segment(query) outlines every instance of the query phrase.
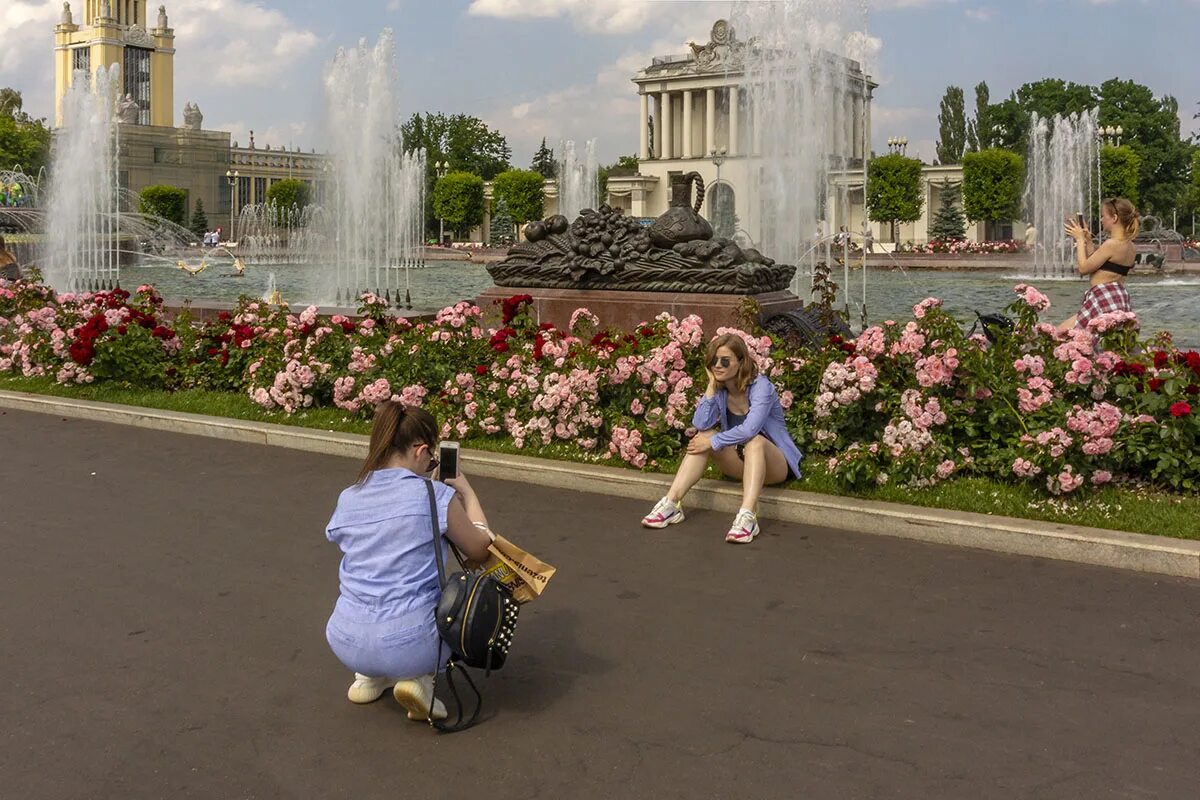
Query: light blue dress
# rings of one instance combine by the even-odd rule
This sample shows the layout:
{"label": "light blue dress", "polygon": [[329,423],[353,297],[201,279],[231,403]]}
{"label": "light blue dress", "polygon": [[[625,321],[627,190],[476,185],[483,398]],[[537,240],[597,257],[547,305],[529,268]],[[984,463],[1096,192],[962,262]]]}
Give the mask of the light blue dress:
{"label": "light blue dress", "polygon": [[799,465],[802,455],[787,430],[784,412],[773,383],[766,376],[758,375],[747,388],[749,408],[744,420],[739,424],[730,426],[728,415],[728,392],[722,383],[712,398],[701,397],[693,417],[693,426],[701,431],[710,430],[720,424],[721,430],[711,438],[712,449],[717,452],[725,447],[743,444],[760,434],[777,446],[787,462],[791,478],[797,478],[801,475]]}
{"label": "light blue dress", "polygon": [[[327,639],[335,655],[351,671],[374,677],[410,678],[437,671],[439,638],[434,617],[440,594],[425,478],[403,468],[373,470],[364,482],[343,490],[326,531],[327,538],[338,545],[344,554],[339,570],[340,594],[326,628]],[[446,532],[448,508],[455,489],[438,482],[433,482],[442,535]]]}

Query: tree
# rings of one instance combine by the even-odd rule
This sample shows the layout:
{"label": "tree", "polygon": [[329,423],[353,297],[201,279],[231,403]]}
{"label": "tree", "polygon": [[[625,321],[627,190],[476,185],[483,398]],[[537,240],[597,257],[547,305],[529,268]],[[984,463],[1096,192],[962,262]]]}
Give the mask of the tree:
{"label": "tree", "polygon": [[507,246],[512,244],[514,240],[513,233],[513,220],[508,211],[507,204],[503,196],[494,200],[489,231],[489,244],[496,246]]}
{"label": "tree", "polygon": [[957,188],[952,186],[948,181],[943,181],[939,191],[939,200],[941,204],[932,221],[930,228],[930,238],[941,241],[960,241],[965,239],[966,220],[963,212],[954,204],[959,192]]}
{"label": "tree", "polygon": [[270,186],[266,193],[267,202],[274,205],[278,209],[285,212],[293,207],[301,211],[311,203],[311,189],[308,183],[297,179],[290,178],[277,181]]}
{"label": "tree", "polygon": [[1178,103],[1172,96],[1155,97],[1150,89],[1133,81],[1113,78],[1100,85],[1099,125],[1123,127],[1123,142],[1134,150],[1141,159],[1138,186],[1141,210],[1167,216],[1186,193],[1188,164],[1193,148],[1181,138]]}
{"label": "tree", "polygon": [[497,175],[493,183],[493,197],[504,201],[513,220],[518,224],[541,218],[544,207],[544,179],[539,173],[522,170],[510,170]]}
{"label": "tree", "polygon": [[413,115],[400,129],[405,152],[423,148],[426,154],[431,184],[435,164],[440,161],[448,162],[451,170],[469,172],[480,176],[486,181],[508,169],[511,151],[504,136],[498,131],[492,130],[479,118],[463,114],[448,116],[441,113],[433,114],[426,113]]}
{"label": "tree", "polygon": [[44,119],[34,119],[22,110],[23,104],[21,93],[13,88],[2,88],[0,92],[0,170],[11,170],[18,167],[27,174],[35,175],[49,163],[51,133]]}
{"label": "tree", "polygon": [[141,190],[139,202],[139,212],[146,215],[159,217],[180,226],[184,226],[187,201],[187,191],[176,187],[167,185],[156,185],[147,187]]}
{"label": "tree", "polygon": [[539,173],[545,178],[550,179],[555,178],[557,173],[557,164],[555,160],[553,149],[547,148],[545,136],[543,138],[541,144],[534,156],[531,166],[531,170]]}
{"label": "tree", "polygon": [[1128,199],[1136,206],[1139,198],[1138,187],[1141,158],[1130,146],[1104,146],[1100,152],[1101,192],[1105,198],[1124,197]]}
{"label": "tree", "polygon": [[202,199],[198,198],[191,220],[190,229],[198,238],[202,237],[209,229],[209,223],[204,208]]}
{"label": "tree", "polygon": [[939,140],[936,147],[938,160],[943,164],[957,164],[961,159],[967,143],[967,131],[963,90],[956,86],[948,86],[940,105],[939,118]]}
{"label": "tree", "polygon": [[975,152],[993,147],[993,135],[989,117],[990,95],[986,82],[981,82],[975,88],[976,105],[974,118],[969,122],[966,137],[967,152]]}
{"label": "tree", "polygon": [[433,196],[433,205],[435,213],[461,238],[464,232],[482,223],[484,212],[484,180],[477,175],[460,171],[449,173],[437,182]]}
{"label": "tree", "polygon": [[870,218],[875,221],[890,222],[892,227],[892,241],[896,239],[896,222],[913,222],[920,218],[924,201],[921,189],[921,178],[922,164],[919,160],[898,154],[891,154],[873,158],[870,164],[867,191],[867,200],[870,210]]}
{"label": "tree", "polygon": [[968,220],[993,222],[1010,221],[1019,217],[1024,180],[1024,159],[1015,153],[997,148],[966,154],[963,159],[964,176],[962,189],[964,210]]}

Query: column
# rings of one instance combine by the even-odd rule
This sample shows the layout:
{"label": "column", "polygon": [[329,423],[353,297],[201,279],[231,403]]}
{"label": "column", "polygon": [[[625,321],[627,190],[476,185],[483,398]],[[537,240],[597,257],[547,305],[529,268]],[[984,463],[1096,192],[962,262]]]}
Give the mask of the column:
{"label": "column", "polygon": [[864,151],[863,155],[864,159],[869,159],[872,147],[872,137],[873,135],[871,117],[871,103],[872,97],[869,87],[867,94],[864,100],[865,107],[864,118],[865,122],[864,141]]}
{"label": "column", "polygon": [[848,90],[842,94],[845,119],[845,139],[842,149],[842,155],[847,159],[852,158],[854,151],[855,107],[854,94]]}
{"label": "column", "polygon": [[649,140],[648,129],[649,107],[649,95],[643,92],[640,96],[640,134],[639,159],[644,161],[649,159]]}
{"label": "column", "polygon": [[756,156],[761,155],[762,149],[761,124],[759,104],[751,94],[750,112],[751,110],[751,127],[752,155]]}
{"label": "column", "polygon": [[663,107],[664,94],[660,92],[655,94],[654,133],[654,159],[660,159],[663,157]]}
{"label": "column", "polygon": [[704,146],[704,154],[706,155],[716,148],[715,139],[715,116],[716,98],[715,89],[709,87],[706,91],[705,106],[706,120]]}
{"label": "column", "polygon": [[739,90],[737,86],[731,86],[728,88],[729,96],[729,155],[740,155],[739,142]]}
{"label": "column", "polygon": [[673,138],[671,96],[669,92],[663,92],[661,95],[662,118],[662,149],[660,157],[666,159],[673,158]]}
{"label": "column", "polygon": [[690,90],[685,90],[683,94],[682,147],[682,157],[686,159],[691,159],[694,155],[692,143],[693,139],[692,126],[693,126],[692,115],[693,92]]}
{"label": "column", "polygon": [[851,158],[861,158],[862,130],[862,99],[859,93],[855,92],[853,96],[852,110],[853,108],[852,133],[853,137],[851,149],[850,150]]}

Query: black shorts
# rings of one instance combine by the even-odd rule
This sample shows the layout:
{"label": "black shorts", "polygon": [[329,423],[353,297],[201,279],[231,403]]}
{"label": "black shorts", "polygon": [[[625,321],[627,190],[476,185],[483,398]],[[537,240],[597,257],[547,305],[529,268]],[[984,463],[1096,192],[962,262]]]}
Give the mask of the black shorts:
{"label": "black shorts", "polygon": [[[740,443],[735,446],[735,451],[740,460],[744,461],[744,451],[745,443]],[[786,481],[796,480],[800,477],[794,473],[790,464],[788,464]]]}

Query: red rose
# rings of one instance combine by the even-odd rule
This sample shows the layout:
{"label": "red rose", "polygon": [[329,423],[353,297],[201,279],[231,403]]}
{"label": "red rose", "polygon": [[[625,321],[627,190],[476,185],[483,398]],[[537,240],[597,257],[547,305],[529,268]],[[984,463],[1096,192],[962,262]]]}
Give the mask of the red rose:
{"label": "red rose", "polygon": [[342,321],[340,324],[342,328],[345,333],[350,333],[355,330],[355,326],[353,322],[346,320],[348,321]]}
{"label": "red rose", "polygon": [[219,321],[225,322],[230,320],[233,316],[227,311],[220,311],[217,316]]}
{"label": "red rose", "polygon": [[91,363],[94,357],[94,349],[90,341],[79,339],[72,343],[69,348],[69,354],[73,361],[82,366],[86,366]]}
{"label": "red rose", "polygon": [[125,335],[127,331],[127,326],[123,324],[117,327],[117,333],[121,335]]}
{"label": "red rose", "polygon": [[1156,378],[1151,378],[1148,382],[1149,391],[1156,392],[1165,384],[1165,380]]}
{"label": "red rose", "polygon": [[1184,356],[1186,364],[1198,375],[1200,375],[1200,352],[1196,351],[1188,351]]}
{"label": "red rose", "polygon": [[644,337],[649,337],[654,334],[654,330],[649,326],[643,326],[640,330],[641,335]]}
{"label": "red rose", "polygon": [[1153,355],[1154,366],[1158,369],[1163,369],[1167,367],[1169,363],[1169,355],[1163,351],[1156,351]]}
{"label": "red rose", "polygon": [[488,372],[488,367],[485,365],[477,365],[475,369],[477,375],[482,376],[486,375]]}
{"label": "red rose", "polygon": [[1174,417],[1181,417],[1189,415],[1192,410],[1191,406],[1185,402],[1176,402],[1171,405],[1168,412]]}
{"label": "red rose", "polygon": [[1195,384],[1191,384],[1184,389],[1187,395],[1194,396],[1200,394],[1200,386]]}
{"label": "red rose", "polygon": [[544,322],[539,324],[538,329],[542,331],[554,330],[555,325],[554,327],[553,323],[548,322]]}

